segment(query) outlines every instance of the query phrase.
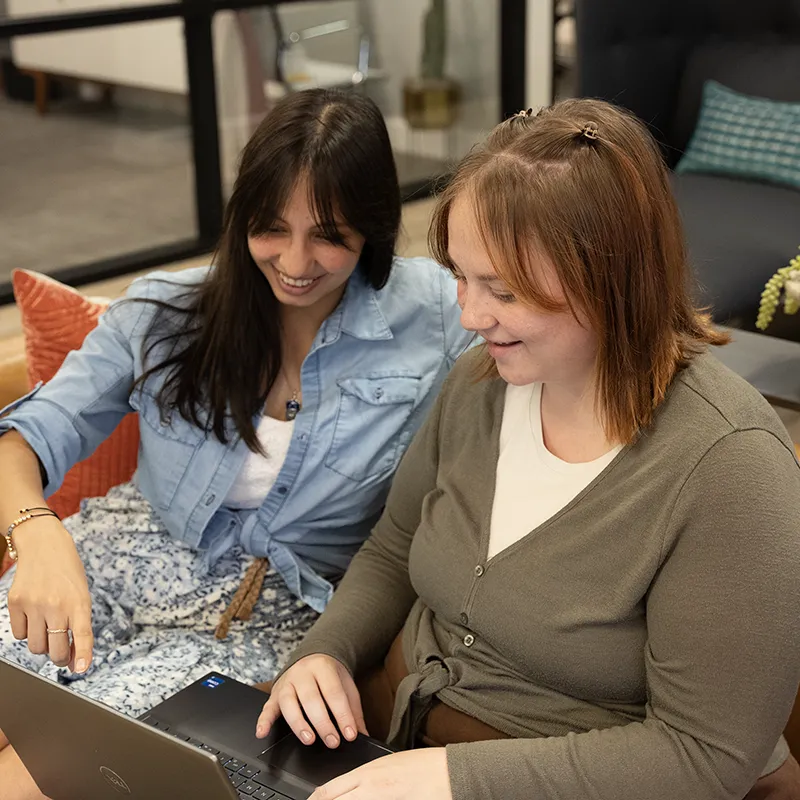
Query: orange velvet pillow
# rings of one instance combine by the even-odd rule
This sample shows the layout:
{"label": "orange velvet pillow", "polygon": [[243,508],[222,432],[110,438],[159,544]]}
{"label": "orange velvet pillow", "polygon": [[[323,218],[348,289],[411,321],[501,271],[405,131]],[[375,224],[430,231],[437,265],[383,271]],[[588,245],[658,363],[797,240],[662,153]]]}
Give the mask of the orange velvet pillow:
{"label": "orange velvet pillow", "polygon": [[[24,270],[15,270],[12,276],[14,294],[22,318],[29,383],[31,387],[40,381],[47,382],[53,377],[70,351],[80,348],[86,335],[96,326],[99,316],[107,307],[109,300],[89,297],[45,275]],[[62,519],[77,512],[82,498],[103,496],[111,487],[130,480],[136,467],[139,437],[138,420],[135,413],[126,416],[109,438],[87,459],[76,465],[68,472],[60,489],[48,499],[48,504]]]}

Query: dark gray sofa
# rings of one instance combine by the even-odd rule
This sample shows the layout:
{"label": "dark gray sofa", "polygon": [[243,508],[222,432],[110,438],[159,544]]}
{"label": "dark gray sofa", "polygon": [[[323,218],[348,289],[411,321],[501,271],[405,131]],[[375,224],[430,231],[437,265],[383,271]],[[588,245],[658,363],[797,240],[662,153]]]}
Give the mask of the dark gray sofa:
{"label": "dark gray sofa", "polygon": [[[703,82],[712,78],[736,91],[781,101],[800,102],[800,0],[648,0],[577,0],[576,13],[578,40],[578,95],[603,98],[628,108],[647,122],[662,144],[668,163],[674,167],[692,135],[699,112]],[[770,276],[796,254],[800,241],[800,191],[770,184],[708,175],[673,175],[674,188],[684,220],[690,257],[698,283],[698,300],[711,306],[716,319],[753,330],[761,290]]]}

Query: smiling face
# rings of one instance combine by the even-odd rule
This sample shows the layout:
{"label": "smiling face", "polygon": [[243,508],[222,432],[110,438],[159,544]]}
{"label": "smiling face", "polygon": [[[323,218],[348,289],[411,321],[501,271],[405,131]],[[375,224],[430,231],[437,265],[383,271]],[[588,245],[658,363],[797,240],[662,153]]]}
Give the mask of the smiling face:
{"label": "smiling face", "polygon": [[337,217],[335,221],[338,234],[331,236],[331,231],[323,230],[310,203],[308,181],[303,178],[297,182],[282,213],[265,233],[248,235],[248,248],[255,263],[267,279],[275,296],[282,305],[303,308],[325,308],[328,314],[335,308],[343,294],[347,280],[356,268],[365,240],[342,219]]}
{"label": "smiling face", "polygon": [[[538,309],[519,300],[497,274],[484,244],[467,193],[454,199],[448,218],[448,254],[457,271],[459,303],[462,309],[461,324],[465,329],[474,331],[486,340],[488,352],[495,361],[500,376],[509,384],[522,385],[536,382],[561,384],[579,391],[591,381],[594,373],[597,348],[597,338],[585,322],[580,323],[566,306],[557,311]],[[539,285],[546,289],[554,301],[564,304],[565,298],[553,264],[546,256],[540,255],[531,260],[529,267]]]}

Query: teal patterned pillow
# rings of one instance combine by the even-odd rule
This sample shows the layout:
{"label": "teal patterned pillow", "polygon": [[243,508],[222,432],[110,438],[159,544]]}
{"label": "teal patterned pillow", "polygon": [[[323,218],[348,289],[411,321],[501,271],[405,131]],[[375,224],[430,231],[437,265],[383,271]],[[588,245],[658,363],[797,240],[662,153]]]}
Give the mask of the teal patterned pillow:
{"label": "teal patterned pillow", "polygon": [[702,105],[697,125],[684,155],[675,168],[678,173],[696,172],[718,174],[757,179],[788,185],[800,189],[800,103],[778,102],[737,93],[710,79],[704,84]]}

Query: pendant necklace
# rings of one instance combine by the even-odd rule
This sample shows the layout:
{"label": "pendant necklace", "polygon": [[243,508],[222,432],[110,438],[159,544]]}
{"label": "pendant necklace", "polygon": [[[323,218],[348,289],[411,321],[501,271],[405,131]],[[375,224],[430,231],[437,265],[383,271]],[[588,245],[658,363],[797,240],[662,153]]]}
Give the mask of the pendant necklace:
{"label": "pendant necklace", "polygon": [[290,421],[294,420],[301,409],[301,405],[298,399],[298,392],[293,391],[291,399],[286,402],[286,420]]}
{"label": "pendant necklace", "polygon": [[285,417],[286,421],[293,421],[301,409],[301,404],[299,400],[299,391],[292,389],[285,371],[281,369],[282,372],[287,385],[292,392],[292,397],[285,403]]}

